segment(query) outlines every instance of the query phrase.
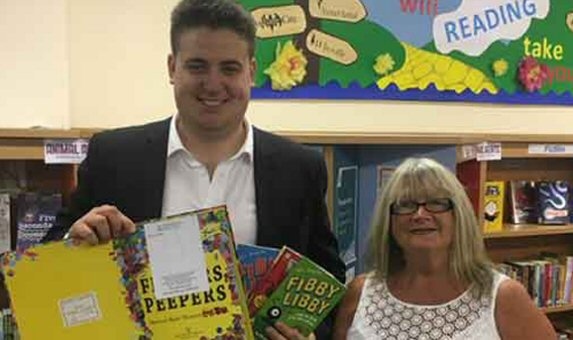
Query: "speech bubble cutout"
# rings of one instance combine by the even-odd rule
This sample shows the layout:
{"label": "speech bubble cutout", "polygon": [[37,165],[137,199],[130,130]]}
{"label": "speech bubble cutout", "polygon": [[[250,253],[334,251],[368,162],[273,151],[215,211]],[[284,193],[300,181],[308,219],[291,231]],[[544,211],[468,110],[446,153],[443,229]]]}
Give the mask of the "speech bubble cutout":
{"label": "speech bubble cutout", "polygon": [[530,26],[532,18],[544,19],[547,15],[550,7],[550,0],[465,0],[455,11],[438,15],[433,22],[433,32],[435,44],[438,51],[444,54],[457,50],[471,56],[478,56],[497,40],[514,40],[523,36]]}

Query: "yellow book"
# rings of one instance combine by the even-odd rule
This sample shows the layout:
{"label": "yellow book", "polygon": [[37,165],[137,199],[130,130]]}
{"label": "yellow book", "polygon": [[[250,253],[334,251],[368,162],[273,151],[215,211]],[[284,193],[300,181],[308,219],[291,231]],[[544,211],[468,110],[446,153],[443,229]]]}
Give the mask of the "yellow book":
{"label": "yellow book", "polygon": [[252,339],[253,335],[231,229],[226,209],[222,206],[168,218],[172,219],[192,215],[197,217],[202,245],[205,257],[209,290],[161,299],[155,297],[152,272],[144,225],[148,222],[140,224],[135,233],[107,244],[95,246],[76,246],[69,242],[55,242],[29,249],[23,252],[6,254],[2,262],[12,306],[22,339],[162,339]]}
{"label": "yellow book", "polygon": [[504,209],[505,185],[504,181],[486,181],[485,184],[484,209],[484,231],[487,232],[498,231],[502,230],[503,226]]}

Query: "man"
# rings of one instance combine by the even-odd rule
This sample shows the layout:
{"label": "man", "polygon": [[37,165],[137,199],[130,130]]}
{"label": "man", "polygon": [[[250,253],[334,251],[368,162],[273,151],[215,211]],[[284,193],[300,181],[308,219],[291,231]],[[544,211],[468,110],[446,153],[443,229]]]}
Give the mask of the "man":
{"label": "man", "polygon": [[[255,128],[244,119],[256,66],[254,57],[255,25],[249,13],[230,0],[183,0],[173,9],[171,21],[171,54],[168,58],[168,69],[178,112],[173,118],[145,125],[114,130],[94,135],[90,143],[88,154],[78,171],[78,186],[69,210],[61,216],[47,239],[57,239],[66,233],[75,240],[96,244],[133,231],[137,222],[220,204],[227,204],[237,242],[276,247],[287,245],[304,254],[330,271],[341,281],[344,276],[344,266],[338,257],[336,242],[330,230],[325,203],[326,173],[324,163],[320,155],[304,147]],[[268,330],[271,339],[301,338],[297,331],[279,324]],[[326,321],[317,332],[318,338],[328,338],[330,329]]]}

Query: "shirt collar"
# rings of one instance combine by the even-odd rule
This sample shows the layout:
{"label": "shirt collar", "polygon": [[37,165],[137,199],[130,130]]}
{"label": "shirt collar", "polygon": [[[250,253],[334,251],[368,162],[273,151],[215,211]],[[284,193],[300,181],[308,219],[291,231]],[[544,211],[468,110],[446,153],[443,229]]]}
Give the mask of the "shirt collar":
{"label": "shirt collar", "polygon": [[[179,151],[183,151],[193,158],[193,156],[183,145],[181,139],[177,130],[176,125],[177,114],[175,114],[171,120],[170,124],[168,140],[167,154],[167,158],[171,157],[174,154]],[[248,159],[252,161],[254,156],[254,147],[253,130],[252,126],[245,116],[243,123],[245,126],[247,133],[245,140],[243,144],[236,154],[230,157],[231,160],[238,158],[243,155],[247,155]]]}

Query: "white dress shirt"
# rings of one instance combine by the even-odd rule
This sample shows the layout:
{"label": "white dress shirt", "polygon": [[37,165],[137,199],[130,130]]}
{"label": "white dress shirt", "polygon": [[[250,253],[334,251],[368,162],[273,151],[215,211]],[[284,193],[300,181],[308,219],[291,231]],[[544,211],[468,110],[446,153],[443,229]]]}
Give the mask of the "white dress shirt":
{"label": "white dress shirt", "polygon": [[254,174],[253,130],[251,125],[245,120],[247,132],[245,142],[235,155],[217,165],[211,180],[207,168],[195,159],[191,153],[185,149],[182,143],[175,124],[177,116],[176,114],[171,121],[169,133],[162,215],[163,217],[222,204],[226,203],[236,243],[255,244],[257,227]]}

